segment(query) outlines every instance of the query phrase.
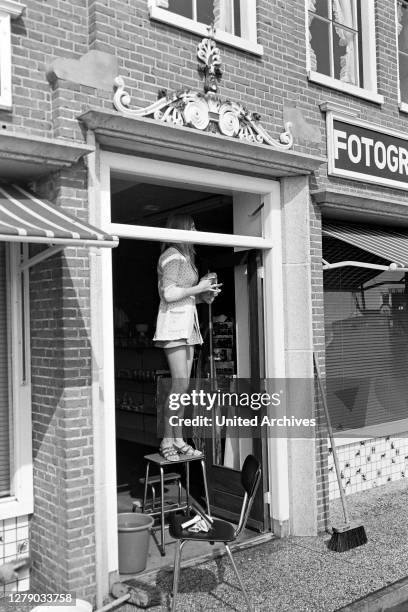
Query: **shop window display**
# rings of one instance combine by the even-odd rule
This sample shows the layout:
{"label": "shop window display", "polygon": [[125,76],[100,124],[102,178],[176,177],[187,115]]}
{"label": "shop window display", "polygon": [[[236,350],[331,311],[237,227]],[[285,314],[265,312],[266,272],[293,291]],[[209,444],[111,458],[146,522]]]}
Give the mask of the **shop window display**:
{"label": "shop window display", "polygon": [[[392,427],[395,422],[405,419],[408,393],[406,364],[408,356],[408,287],[407,276],[404,271],[381,271],[369,268],[344,267],[324,272],[324,288],[326,365],[329,405],[334,426],[338,432],[349,432],[352,437],[376,425],[387,424]],[[324,237],[323,244],[324,252],[323,257],[333,262],[336,258],[341,260],[365,262],[369,265],[384,264],[384,260],[350,245],[346,245],[332,238]]]}

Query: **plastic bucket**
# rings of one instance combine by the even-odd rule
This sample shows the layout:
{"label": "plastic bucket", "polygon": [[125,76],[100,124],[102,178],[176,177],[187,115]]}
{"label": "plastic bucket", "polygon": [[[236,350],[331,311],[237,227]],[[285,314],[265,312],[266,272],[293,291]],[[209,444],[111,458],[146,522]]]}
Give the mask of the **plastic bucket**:
{"label": "plastic bucket", "polygon": [[119,573],[124,574],[136,573],[144,570],[146,566],[150,540],[150,531],[153,525],[154,521],[152,517],[148,515],[139,513],[118,513],[118,536],[119,558]]}
{"label": "plastic bucket", "polygon": [[92,612],[93,607],[91,603],[81,599],[76,599],[75,605],[40,605],[33,608],[30,612]]}

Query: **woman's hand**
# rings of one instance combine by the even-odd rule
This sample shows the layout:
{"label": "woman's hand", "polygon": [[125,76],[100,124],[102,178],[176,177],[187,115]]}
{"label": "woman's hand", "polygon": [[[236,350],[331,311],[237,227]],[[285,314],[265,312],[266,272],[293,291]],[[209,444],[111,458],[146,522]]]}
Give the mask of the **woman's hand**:
{"label": "woman's hand", "polygon": [[209,291],[216,295],[222,290],[218,288],[222,286],[222,284],[216,283],[214,283],[213,279],[204,277],[200,281],[197,286],[197,289],[199,293],[207,292]]}
{"label": "woman's hand", "polygon": [[[213,279],[207,277],[203,277],[200,281],[198,287],[200,287],[200,296],[203,301],[208,304],[212,303],[217,295],[221,292],[220,286],[221,288],[222,284],[214,283]],[[204,285],[205,289],[201,289]]]}

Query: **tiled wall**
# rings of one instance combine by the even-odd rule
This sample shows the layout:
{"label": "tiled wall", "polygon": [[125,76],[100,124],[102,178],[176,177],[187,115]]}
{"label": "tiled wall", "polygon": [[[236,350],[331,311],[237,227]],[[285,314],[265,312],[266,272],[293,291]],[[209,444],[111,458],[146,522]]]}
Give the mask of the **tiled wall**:
{"label": "tiled wall", "polygon": [[[15,562],[18,559],[28,557],[29,553],[29,524],[27,515],[22,517],[12,518],[0,521],[0,569],[3,564]],[[29,567],[24,567],[18,571],[18,579],[10,582],[4,585],[0,584],[0,594],[5,592],[16,591],[21,592],[29,589]]]}
{"label": "tiled wall", "polygon": [[[369,489],[403,478],[408,478],[408,433],[403,436],[390,436],[359,441],[337,447],[343,487],[347,495]],[[339,496],[332,451],[329,443],[329,459],[328,463],[329,475],[329,498],[333,499]]]}

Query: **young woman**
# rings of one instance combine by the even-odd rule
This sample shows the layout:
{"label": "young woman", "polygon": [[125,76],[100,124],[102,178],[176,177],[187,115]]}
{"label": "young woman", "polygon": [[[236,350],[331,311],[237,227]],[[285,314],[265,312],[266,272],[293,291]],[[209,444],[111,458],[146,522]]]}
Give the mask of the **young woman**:
{"label": "young woman", "polygon": [[[192,244],[187,243],[171,244],[162,244],[162,253],[158,262],[158,286],[160,302],[154,339],[156,345],[164,349],[168,362],[172,380],[170,393],[183,393],[188,390],[195,345],[202,343],[196,307],[196,303],[202,301],[211,302],[220,291],[220,285],[205,277],[198,281],[198,274],[194,259],[195,252]],[[171,427],[169,423],[169,414],[168,403],[166,403],[164,414],[164,436],[160,446],[160,454],[168,461],[178,461],[180,456],[200,456],[201,453],[183,440],[181,427]],[[166,228],[186,230],[195,230],[193,218],[187,215],[175,214],[168,219]],[[180,409],[176,415],[182,417]]]}

